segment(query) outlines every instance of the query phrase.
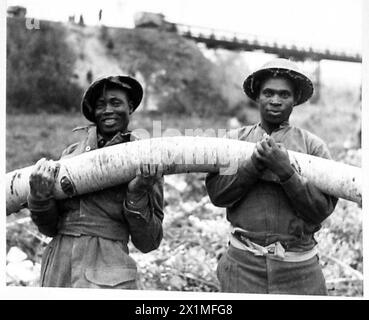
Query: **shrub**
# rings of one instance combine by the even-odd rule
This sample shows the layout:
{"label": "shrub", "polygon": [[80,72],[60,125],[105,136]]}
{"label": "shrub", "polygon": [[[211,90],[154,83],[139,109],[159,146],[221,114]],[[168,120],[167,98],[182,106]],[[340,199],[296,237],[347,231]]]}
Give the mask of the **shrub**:
{"label": "shrub", "polygon": [[27,30],[24,19],[18,19],[8,18],[7,31],[7,102],[8,108],[21,110],[28,113],[43,110],[51,112],[64,111],[69,111],[78,107],[80,99],[82,93],[80,88],[71,81],[73,74],[73,69],[75,58],[72,51],[68,47],[65,42],[65,30],[58,24],[41,21],[39,29]]}

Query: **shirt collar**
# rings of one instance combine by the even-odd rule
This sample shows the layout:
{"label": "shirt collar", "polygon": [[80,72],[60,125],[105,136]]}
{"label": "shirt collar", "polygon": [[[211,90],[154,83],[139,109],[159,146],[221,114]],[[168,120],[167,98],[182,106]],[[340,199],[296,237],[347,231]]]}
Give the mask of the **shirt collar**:
{"label": "shirt collar", "polygon": [[131,139],[131,132],[129,131],[125,133],[119,132],[114,135],[112,139],[108,140],[105,140],[102,135],[98,132],[97,135],[97,144],[98,148],[102,148],[103,147],[109,142],[109,145],[112,145],[118,143],[122,143],[129,142]]}
{"label": "shirt collar", "polygon": [[[289,127],[290,125],[288,120],[284,121],[283,121],[275,131],[278,130],[279,130]],[[260,122],[256,125],[259,127],[263,129],[264,130],[262,126],[261,127],[261,122]]]}

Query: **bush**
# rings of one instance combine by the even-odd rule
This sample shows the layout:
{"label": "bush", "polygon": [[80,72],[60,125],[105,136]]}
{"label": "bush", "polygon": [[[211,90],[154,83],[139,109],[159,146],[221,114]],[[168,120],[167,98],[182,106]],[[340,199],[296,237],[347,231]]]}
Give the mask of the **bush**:
{"label": "bush", "polygon": [[8,18],[7,29],[7,108],[21,110],[28,113],[43,110],[50,112],[67,111],[78,108],[82,91],[76,84],[72,83],[73,69],[75,58],[72,51],[68,47],[65,42],[65,30],[58,24],[41,21],[39,29],[28,30],[25,26],[25,19],[18,19]]}

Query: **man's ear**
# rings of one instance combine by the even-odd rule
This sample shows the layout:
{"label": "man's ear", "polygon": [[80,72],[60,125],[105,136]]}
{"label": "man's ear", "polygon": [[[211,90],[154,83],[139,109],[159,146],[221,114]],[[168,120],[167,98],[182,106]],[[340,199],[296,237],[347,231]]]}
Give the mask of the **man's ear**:
{"label": "man's ear", "polygon": [[130,102],[129,105],[129,115],[131,115],[134,111],[134,107],[132,102]]}
{"label": "man's ear", "polygon": [[302,94],[300,90],[296,90],[292,93],[294,93],[293,96],[294,99],[293,106],[296,106],[299,99],[300,99],[301,95]]}

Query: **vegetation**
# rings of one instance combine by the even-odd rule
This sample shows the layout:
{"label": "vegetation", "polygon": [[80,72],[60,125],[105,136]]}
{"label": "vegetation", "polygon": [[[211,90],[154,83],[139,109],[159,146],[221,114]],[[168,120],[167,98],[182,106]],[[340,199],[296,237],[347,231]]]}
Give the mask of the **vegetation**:
{"label": "vegetation", "polygon": [[219,71],[213,63],[205,57],[195,43],[185,39],[178,35],[150,29],[120,30],[102,28],[101,38],[106,44],[109,54],[118,59],[124,64],[123,69],[129,70],[132,75],[141,74],[145,81],[145,95],[143,105],[145,110],[149,96],[154,96],[158,103],[158,109],[162,112],[174,114],[196,114],[202,116],[207,116],[213,114],[227,114],[230,110],[227,97],[222,92],[223,83],[219,81]]}
{"label": "vegetation", "polygon": [[65,44],[65,29],[59,24],[42,21],[39,29],[28,30],[25,26],[25,20],[20,18],[16,19],[8,18],[7,29],[7,94],[8,112],[15,112],[20,111],[30,113],[43,110],[50,112],[68,111],[74,109],[78,109],[81,94],[81,90],[77,85],[72,82],[74,61],[75,59],[73,52]]}
{"label": "vegetation", "polygon": [[84,88],[79,87],[87,85],[83,80],[87,77],[86,70],[91,71],[91,63],[99,58],[119,70],[143,80],[145,92],[142,107],[145,111],[154,100],[157,109],[162,113],[207,116],[215,114],[228,115],[238,108],[251,104],[242,93],[241,87],[245,66],[238,63],[237,54],[223,53],[218,58],[217,64],[207,59],[196,44],[175,34],[146,29],[119,29],[102,27],[96,30],[88,27],[69,26],[45,21],[40,21],[40,29],[28,30],[25,26],[25,20],[9,18],[7,22],[7,90],[8,112],[25,112],[29,113],[43,111],[56,113],[78,110],[81,96]]}

